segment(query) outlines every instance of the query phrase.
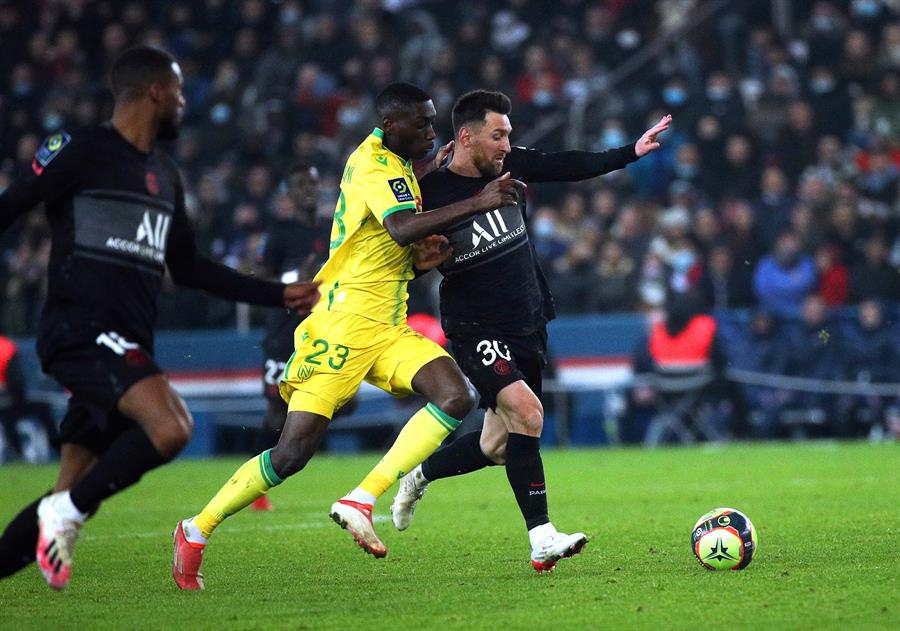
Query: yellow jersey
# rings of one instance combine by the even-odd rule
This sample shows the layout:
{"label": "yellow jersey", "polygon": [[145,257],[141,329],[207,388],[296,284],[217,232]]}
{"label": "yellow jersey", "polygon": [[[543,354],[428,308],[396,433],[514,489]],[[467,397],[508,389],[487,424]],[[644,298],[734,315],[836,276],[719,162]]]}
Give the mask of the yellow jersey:
{"label": "yellow jersey", "polygon": [[401,324],[406,320],[407,284],[413,277],[411,248],[398,245],[383,226],[385,218],[395,212],[407,210],[421,211],[421,193],[410,162],[401,158],[383,146],[383,131],[377,127],[348,158],[343,173],[330,238],[329,258],[316,276],[322,296],[313,312],[330,311],[351,313],[391,325]]}

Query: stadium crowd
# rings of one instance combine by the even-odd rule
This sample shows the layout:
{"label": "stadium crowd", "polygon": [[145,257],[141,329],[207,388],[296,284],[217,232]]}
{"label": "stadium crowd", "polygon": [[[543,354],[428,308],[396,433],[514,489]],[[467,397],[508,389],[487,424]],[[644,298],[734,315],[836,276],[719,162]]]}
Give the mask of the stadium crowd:
{"label": "stadium crowd", "polygon": [[[711,309],[753,308],[778,319],[808,318],[812,295],[826,312],[872,299],[884,315],[880,327],[895,326],[895,304],[900,300],[900,15],[895,4],[883,0],[795,1],[779,30],[768,2],[728,2],[699,25],[691,22],[704,6],[697,0],[613,0],[609,2],[517,0],[451,3],[409,0],[233,0],[176,1],[44,0],[27,4],[0,0],[0,54],[4,60],[0,104],[0,190],[30,164],[36,148],[48,132],[104,121],[111,109],[104,76],[113,58],[131,44],[152,42],[180,58],[188,107],[181,138],[171,148],[185,175],[190,212],[203,248],[233,268],[255,270],[266,247],[267,227],[296,213],[282,181],[289,163],[298,159],[317,166],[322,176],[321,214],[331,214],[343,159],[373,127],[372,95],[392,80],[408,80],[429,90],[438,111],[439,142],[450,140],[449,111],[456,96],[475,87],[503,90],[513,98],[513,142],[575,105],[586,104],[581,138],[568,148],[563,125],[532,145],[549,151],[570,148],[598,150],[627,144],[665,112],[675,117],[661,150],[619,172],[581,184],[532,186],[530,232],[562,313],[658,310],[668,291],[698,291]],[[50,240],[42,214],[34,212],[0,244],[3,329],[13,334],[32,334],[42,296]],[[220,326],[234,320],[234,308],[173,292],[161,304],[162,327]],[[604,88],[624,62],[667,36],[673,43],[606,92]],[[418,304],[428,304],[432,295],[419,289]]]}

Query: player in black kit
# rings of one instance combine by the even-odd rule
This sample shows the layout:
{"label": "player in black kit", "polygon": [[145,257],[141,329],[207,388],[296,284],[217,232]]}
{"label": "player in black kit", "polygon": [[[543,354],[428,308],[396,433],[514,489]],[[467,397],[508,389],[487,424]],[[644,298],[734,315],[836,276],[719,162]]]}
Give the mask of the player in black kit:
{"label": "player in black kit", "polygon": [[[503,207],[459,222],[446,233],[453,249],[451,257],[439,268],[444,276],[440,288],[442,324],[451,343],[455,359],[481,395],[481,406],[486,408],[483,430],[466,434],[435,453],[404,478],[392,505],[393,522],[400,531],[409,526],[417,503],[430,481],[467,473],[492,465],[503,464],[529,531],[532,565],[537,572],[552,570],[558,560],[578,553],[588,541],[583,533],[568,535],[556,531],[548,516],[545,481],[539,445],[543,422],[541,370],[546,366],[547,322],[555,317],[553,301],[526,229],[526,211],[524,197],[518,206]],[[672,117],[664,117],[634,144],[598,153],[575,151],[548,153],[509,145],[511,102],[505,94],[478,90],[464,95],[455,103],[452,114],[456,148],[450,164],[427,175],[420,183],[425,211],[475,195],[484,185],[503,172],[522,182],[579,181],[620,169],[660,146],[656,136],[668,129]]]}
{"label": "player in black kit", "polygon": [[[296,282],[301,279],[311,278],[328,257],[331,223],[317,216],[320,179],[318,168],[306,162],[296,161],[289,166],[286,174],[287,194],[292,206],[292,216],[277,219],[269,230],[264,243],[262,255],[262,267],[268,278],[280,278],[283,282]],[[294,350],[294,332],[304,316],[284,310],[271,310],[267,315],[265,323],[265,336],[262,343],[263,357],[263,393],[268,405],[254,453],[260,453],[276,444],[287,415],[287,407],[278,390],[278,385],[286,363]],[[267,493],[253,502],[252,509],[258,511],[273,510]]]}
{"label": "player in black kit", "polygon": [[60,474],[53,492],[27,506],[8,526],[0,539],[0,577],[10,575],[36,559],[47,584],[59,591],[70,579],[73,548],[82,525],[104,500],[138,481],[143,474],[174,458],[191,438],[192,416],[153,358],[156,300],[166,267],[177,284],[207,291],[227,299],[308,311],[319,294],[313,283],[286,285],[243,276],[198,254],[185,210],[183,184],[173,160],[153,147],[157,139],[174,139],[183,114],[182,77],[178,63],[167,53],[148,46],[124,51],[110,70],[115,109],[110,122],[71,133],[61,131],[47,138],[38,150],[28,174],[11,184],[0,197],[0,232],[42,201],[52,233],[47,300],[42,314],[37,345],[43,369],[72,393],[60,430],[61,457]]}

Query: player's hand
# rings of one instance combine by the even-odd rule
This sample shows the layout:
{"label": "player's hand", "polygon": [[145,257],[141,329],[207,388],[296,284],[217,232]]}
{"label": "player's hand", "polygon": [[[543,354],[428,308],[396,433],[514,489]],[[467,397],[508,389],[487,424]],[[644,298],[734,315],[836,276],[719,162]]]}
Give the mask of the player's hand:
{"label": "player's hand", "polygon": [[284,303],[287,308],[300,315],[308,314],[319,299],[318,282],[299,282],[286,285],[284,291]]}
{"label": "player's hand", "polygon": [[661,118],[659,122],[644,133],[635,144],[635,153],[639,158],[657,149],[661,146],[657,139],[659,134],[669,129],[672,119],[672,115],[666,115]]}
{"label": "player's hand", "polygon": [[439,148],[433,160],[414,165],[414,173],[417,179],[420,180],[433,171],[439,169],[446,158],[452,153],[454,146],[454,141],[452,140]]}
{"label": "player's hand", "polygon": [[422,239],[412,244],[413,262],[415,268],[420,271],[426,271],[435,268],[441,264],[452,255],[453,251],[452,247],[450,247],[448,238],[443,235],[433,235]]}
{"label": "player's hand", "polygon": [[432,162],[434,171],[440,167],[444,161],[453,151],[455,144],[453,140],[451,140],[440,148]]}
{"label": "player's hand", "polygon": [[512,178],[510,172],[506,172],[489,183],[476,197],[480,211],[487,211],[508,206],[515,206],[523,195],[527,187],[523,182]]}

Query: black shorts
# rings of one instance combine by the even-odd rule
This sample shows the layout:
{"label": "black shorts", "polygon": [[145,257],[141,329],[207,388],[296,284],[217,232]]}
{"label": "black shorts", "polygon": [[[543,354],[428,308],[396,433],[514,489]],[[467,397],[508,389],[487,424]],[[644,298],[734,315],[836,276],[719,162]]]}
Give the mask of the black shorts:
{"label": "black shorts", "polygon": [[454,334],[451,338],[451,351],[461,369],[478,391],[481,398],[479,408],[496,409],[497,395],[502,389],[516,381],[523,380],[540,399],[542,392],[542,372],[547,364],[547,333],[545,328],[523,336],[510,335],[485,328]]}
{"label": "black shorts", "polygon": [[100,332],[93,338],[84,338],[79,342],[71,342],[53,352],[44,364],[44,371],[55,379],[71,393],[67,412],[61,422],[57,442],[80,444],[96,454],[102,453],[114,439],[124,431],[134,426],[134,422],[117,411],[118,401],[132,385],[147,377],[162,374],[151,355],[139,345],[111,332]]}
{"label": "black shorts", "polygon": [[282,402],[283,400],[279,391],[279,385],[285,366],[288,358],[282,359],[275,357],[269,357],[264,360],[262,380],[263,394],[266,400],[272,402]]}

